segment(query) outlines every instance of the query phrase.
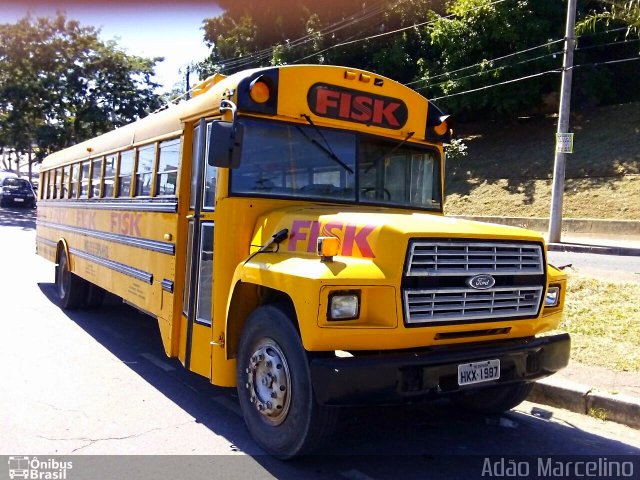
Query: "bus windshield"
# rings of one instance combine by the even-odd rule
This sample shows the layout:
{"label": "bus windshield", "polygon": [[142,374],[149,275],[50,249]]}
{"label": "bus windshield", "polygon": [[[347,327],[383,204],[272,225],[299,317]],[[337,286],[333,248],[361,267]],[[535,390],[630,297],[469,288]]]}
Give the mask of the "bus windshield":
{"label": "bus windshield", "polygon": [[244,134],[240,166],[232,170],[230,192],[237,195],[322,199],[330,201],[440,210],[441,206],[440,166],[437,150],[409,143],[399,145],[401,141],[306,125],[295,125],[245,118],[240,120],[244,128]]}

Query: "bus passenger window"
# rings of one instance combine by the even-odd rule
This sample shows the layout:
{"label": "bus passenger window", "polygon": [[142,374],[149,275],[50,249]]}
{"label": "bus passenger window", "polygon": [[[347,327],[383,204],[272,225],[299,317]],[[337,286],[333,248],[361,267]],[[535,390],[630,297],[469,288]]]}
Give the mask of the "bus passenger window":
{"label": "bus passenger window", "polygon": [[[71,179],[69,189],[69,198],[75,198],[76,196],[76,192],[79,170],[79,166],[78,164],[74,164],[72,165],[71,166]],[[63,194],[63,198],[65,197]]]}
{"label": "bus passenger window", "polygon": [[60,196],[58,197],[63,199],[67,197],[67,184],[69,180],[69,167],[65,166],[60,171],[58,177],[60,186],[59,191]]}
{"label": "bus passenger window", "polygon": [[57,190],[58,170],[52,170],[51,173],[51,186],[50,184],[51,193],[50,198],[53,199],[57,198]]}
{"label": "bus passenger window", "polygon": [[177,178],[177,174],[179,162],[180,144],[180,139],[165,141],[160,143],[160,154],[156,182],[156,195],[163,196],[171,196],[176,194]]}
{"label": "bus passenger window", "polygon": [[40,199],[43,199],[48,198],[48,188],[49,172],[43,172],[42,177],[42,179],[40,183]]}
{"label": "bus passenger window", "polygon": [[90,168],[90,164],[87,160],[87,162],[82,162],[80,168],[81,180],[80,182],[79,197],[88,198],[89,178]]}
{"label": "bus passenger window", "polygon": [[99,198],[100,196],[101,181],[102,171],[102,158],[93,160],[92,170],[91,185],[91,198]]}
{"label": "bus passenger window", "polygon": [[120,169],[118,179],[118,186],[117,197],[129,197],[131,192],[131,185],[134,161],[134,150],[127,150],[129,151],[122,152],[120,156]]}
{"label": "bus passenger window", "polygon": [[116,175],[117,164],[118,154],[114,154],[106,157],[105,164],[105,169],[103,187],[103,198],[114,197],[114,187]]}
{"label": "bus passenger window", "polygon": [[155,144],[145,146],[138,149],[138,160],[136,176],[135,196],[150,196],[151,192],[151,188],[153,165],[155,161]]}

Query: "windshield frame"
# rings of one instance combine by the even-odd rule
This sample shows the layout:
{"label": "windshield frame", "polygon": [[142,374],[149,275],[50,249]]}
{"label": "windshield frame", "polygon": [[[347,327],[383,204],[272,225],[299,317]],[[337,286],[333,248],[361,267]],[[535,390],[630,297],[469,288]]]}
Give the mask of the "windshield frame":
{"label": "windshield frame", "polygon": [[[444,194],[442,180],[442,167],[443,159],[438,149],[433,145],[418,143],[417,141],[405,140],[406,135],[401,138],[394,138],[362,132],[356,130],[318,125],[314,127],[324,131],[352,134],[355,140],[355,169],[354,178],[355,198],[349,199],[332,198],[313,196],[271,194],[267,193],[256,193],[234,192],[233,185],[234,169],[229,169],[228,186],[228,195],[232,197],[253,198],[261,198],[278,200],[310,202],[325,204],[331,204],[352,205],[389,208],[405,210],[414,210],[430,212],[443,213],[444,203]],[[360,158],[361,143],[367,138],[388,143],[389,151],[385,155],[392,151],[395,146],[404,141],[402,148],[412,148],[423,151],[432,155],[434,160],[434,171],[433,188],[437,190],[437,197],[439,197],[439,206],[432,207],[406,203],[391,203],[385,200],[371,201],[363,197],[360,191],[361,173]],[[242,115],[237,121],[250,120],[302,128],[314,128],[305,123],[278,120]],[[310,142],[309,149],[316,148]]]}

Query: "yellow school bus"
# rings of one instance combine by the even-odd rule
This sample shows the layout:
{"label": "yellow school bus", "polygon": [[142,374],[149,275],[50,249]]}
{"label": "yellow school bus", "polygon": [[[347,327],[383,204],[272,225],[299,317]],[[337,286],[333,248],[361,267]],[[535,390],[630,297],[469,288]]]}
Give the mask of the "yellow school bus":
{"label": "yellow school bus", "polygon": [[47,157],[41,168],[37,231],[37,253],[56,263],[55,284],[63,308],[96,307],[107,290],[157,319],[166,353],[218,386],[236,387],[245,421],[255,440],[268,452],[283,459],[312,450],[332,431],[338,405],[412,403],[446,395],[461,407],[481,412],[505,411],[523,401],[535,380],[556,372],[569,362],[569,335],[538,335],[559,326],[567,283],[564,274],[547,263],[545,243],[539,234],[521,229],[444,217],[444,146],[451,136],[447,117],[431,101],[389,78],[347,67],[307,65],[254,69],[228,76],[216,75],[199,84],[190,100]]}

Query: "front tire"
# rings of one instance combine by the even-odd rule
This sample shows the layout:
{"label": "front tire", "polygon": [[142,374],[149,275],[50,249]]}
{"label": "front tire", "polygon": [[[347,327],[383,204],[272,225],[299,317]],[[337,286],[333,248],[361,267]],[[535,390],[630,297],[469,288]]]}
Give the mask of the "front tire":
{"label": "front tire", "polygon": [[462,408],[473,412],[485,414],[498,414],[509,410],[515,407],[524,401],[530,393],[534,384],[530,383],[522,382],[518,383],[485,388],[460,394],[452,399],[455,405]]}
{"label": "front tire", "polygon": [[293,323],[294,319],[279,306],[268,305],[257,308],[249,317],[240,338],[237,362],[237,387],[240,404],[247,427],[255,440],[268,453],[283,460],[312,451],[331,433],[335,424],[335,410],[316,404],[311,384],[308,355],[302,345],[300,337]]}
{"label": "front tire", "polygon": [[61,250],[59,258],[56,268],[55,277],[56,289],[61,307],[66,310],[72,310],[80,307],[85,297],[86,287],[86,282],[81,278],[71,272],[69,268],[69,264],[67,256],[64,250]]}

